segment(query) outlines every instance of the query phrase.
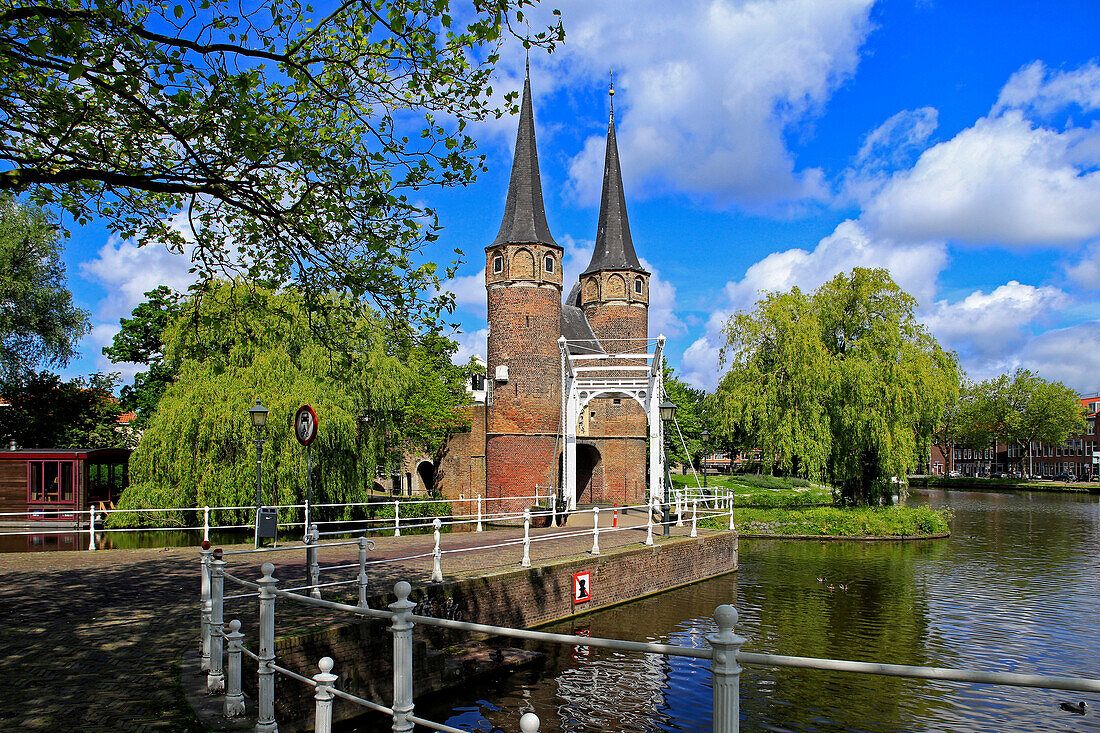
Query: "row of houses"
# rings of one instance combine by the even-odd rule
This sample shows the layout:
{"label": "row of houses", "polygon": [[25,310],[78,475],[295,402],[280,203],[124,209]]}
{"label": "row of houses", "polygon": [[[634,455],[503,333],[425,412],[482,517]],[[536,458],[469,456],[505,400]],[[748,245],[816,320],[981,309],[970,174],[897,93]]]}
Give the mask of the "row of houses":
{"label": "row of houses", "polygon": [[1096,432],[1097,413],[1100,408],[1100,394],[1080,396],[1080,402],[1087,412],[1085,432],[1068,436],[1065,441],[1055,444],[1036,441],[1024,446],[991,441],[989,445],[980,448],[957,446],[949,447],[946,452],[938,446],[932,447],[930,465],[931,474],[940,476],[955,475],[973,477],[1007,474],[1011,476],[1026,474],[1048,478],[1065,474],[1077,480],[1091,481],[1096,479],[1099,467],[1093,463],[1094,454],[1100,450],[1100,437]]}

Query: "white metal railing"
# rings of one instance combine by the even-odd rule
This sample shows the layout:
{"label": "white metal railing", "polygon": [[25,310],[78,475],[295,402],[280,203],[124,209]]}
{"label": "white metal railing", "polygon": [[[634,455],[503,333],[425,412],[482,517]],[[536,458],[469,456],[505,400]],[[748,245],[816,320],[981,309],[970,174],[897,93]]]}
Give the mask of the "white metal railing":
{"label": "white metal railing", "polygon": [[[411,731],[414,723],[445,732],[458,730],[413,716],[412,630],[415,624],[562,645],[604,648],[620,651],[711,660],[713,680],[713,729],[722,733],[737,733],[739,726],[739,686],[742,664],[858,673],[957,682],[1030,687],[1086,692],[1100,692],[1100,680],[1084,678],[901,665],[745,652],[740,649],[747,640],[734,632],[739,617],[733,605],[718,605],[713,618],[718,632],[706,637],[708,648],[565,635],[423,616],[410,613],[416,607],[409,599],[411,585],[403,580],[393,587],[397,600],[388,606],[388,611],[316,599],[278,588],[273,563],[263,563],[261,579],[254,583],[226,573],[223,559],[209,560],[211,597],[211,652],[207,667],[209,692],[225,695],[224,712],[230,718],[245,713],[240,680],[242,654],[258,662],[258,686],[257,731],[277,731],[274,709],[274,674],[279,673],[315,688],[315,731],[331,731],[332,698],[336,696],[393,717],[393,731]],[[393,638],[394,691],[392,708],[335,689],[332,660],[326,656],[319,661],[320,672],[310,679],[275,663],[275,598],[367,618],[390,621]],[[234,619],[223,632],[222,599],[225,579],[258,591],[260,611],[259,653],[244,649],[240,621]],[[521,720],[521,731],[532,733],[538,730],[539,720],[527,714]],[[223,641],[228,642],[228,680],[223,662]]]}
{"label": "white metal railing", "polygon": [[[0,527],[0,536],[59,535],[82,531],[88,532],[88,550],[96,550],[103,537],[112,533],[161,532],[183,531],[202,532],[202,540],[209,541],[212,531],[242,530],[255,528],[254,520],[231,524],[211,524],[212,512],[229,511],[255,511],[255,506],[216,506],[159,508],[101,509],[93,505],[87,510],[77,508],[12,512],[0,512],[0,522],[20,522],[29,526],[42,519],[52,517],[59,521],[70,520],[76,527],[8,528]],[[555,490],[548,489],[542,494],[536,486],[534,495],[513,497],[477,497],[452,499],[393,500],[394,516],[356,519],[312,521],[311,526],[320,529],[325,526],[339,528],[318,532],[318,536],[348,535],[364,532],[391,532],[398,537],[403,530],[432,528],[432,521],[416,523],[419,518],[401,519],[400,506],[476,504],[476,512],[466,514],[450,512],[446,525],[476,525],[476,531],[483,531],[484,523],[523,519],[519,511],[491,511],[493,504],[533,501],[537,503],[550,500]],[[157,515],[181,517],[202,516],[201,525],[191,526],[179,522],[133,527],[106,527],[110,515],[133,515]],[[321,508],[390,508],[392,502],[311,503],[311,510]],[[270,507],[279,510],[297,510],[306,508],[304,504],[281,504]],[[278,528],[304,527],[303,521],[279,521]]]}

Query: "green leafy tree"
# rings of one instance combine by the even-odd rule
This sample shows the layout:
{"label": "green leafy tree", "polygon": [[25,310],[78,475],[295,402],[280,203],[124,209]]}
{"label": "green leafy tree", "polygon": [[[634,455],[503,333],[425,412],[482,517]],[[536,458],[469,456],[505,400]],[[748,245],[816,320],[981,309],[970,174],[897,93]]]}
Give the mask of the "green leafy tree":
{"label": "green leafy tree", "polygon": [[175,379],[175,369],[164,362],[165,334],[171,318],[179,309],[180,296],[164,285],[145,293],[147,300],[137,306],[132,312],[132,317],[121,319],[119,332],[115,334],[111,346],[103,347],[103,353],[115,364],[122,362],[148,365],[148,370],[136,374],[132,385],[123,386],[121,392],[122,409],[136,411],[135,427],[144,427],[167,387]]}
{"label": "green leafy tree", "polygon": [[[476,0],[455,11],[447,0],[348,0],[322,16],[295,0],[245,4],[219,0],[150,1],[48,0],[33,3],[9,0],[0,11],[0,159],[0,189],[26,194],[39,205],[62,207],[80,224],[99,216],[119,235],[190,251],[200,279],[246,277],[279,286],[293,280],[328,304],[322,294],[335,290],[370,299],[388,313],[431,316],[450,301],[444,296],[425,300],[438,282],[436,267],[420,256],[440,228],[433,211],[419,204],[419,188],[468,184],[484,164],[465,128],[467,122],[502,113],[488,84],[503,39],[530,0]],[[560,23],[522,40],[551,48],[561,37]]]}
{"label": "green leafy tree", "polygon": [[10,379],[39,367],[63,367],[75,354],[75,345],[89,330],[88,315],[75,306],[66,285],[64,267],[61,261],[58,228],[46,212],[20,203],[7,194],[0,194],[0,377]]}
{"label": "green leafy tree", "polygon": [[2,395],[9,405],[0,411],[0,434],[7,440],[15,440],[21,448],[52,448],[79,449],[129,446],[132,442],[129,432],[122,429],[118,423],[121,407],[112,394],[119,381],[119,374],[96,374],[86,379],[80,377],[64,383],[56,374],[43,372],[27,374],[3,384]]}
{"label": "green leafy tree", "polygon": [[[292,290],[279,291],[247,285],[213,284],[182,303],[165,334],[165,360],[177,373],[150,419],[130,463],[131,486],[123,496],[122,508],[217,506],[251,506],[255,496],[255,449],[247,409],[259,398],[270,411],[263,460],[263,500],[267,503],[299,503],[305,496],[305,452],[294,437],[290,419],[301,404],[312,404],[320,420],[313,448],[315,496],[336,504],[365,500],[377,465],[386,465],[395,452],[407,447],[429,448],[447,437],[447,431],[462,428],[456,417],[467,394],[452,372],[441,375],[442,359],[454,345],[432,335],[416,339],[406,326],[396,332],[388,322],[340,295],[326,306],[358,313],[352,332],[318,334],[302,295]],[[426,388],[433,380],[449,386],[441,391]]]}
{"label": "green leafy tree", "polygon": [[[671,464],[680,464],[686,471],[688,465],[694,463],[704,449],[701,434],[704,429],[710,430],[708,419],[705,391],[692,387],[675,375],[675,370],[667,366],[664,370],[664,386],[667,399],[677,405],[675,423],[666,427],[667,460]],[[685,454],[685,443],[687,450]]]}
{"label": "green leafy tree", "polygon": [[715,393],[719,426],[729,437],[741,429],[785,472],[826,480],[839,488],[844,502],[873,503],[890,498],[890,477],[905,477],[943,419],[943,407],[958,389],[958,371],[953,355],[943,350],[914,316],[916,301],[897,286],[884,269],[858,269],[837,276],[810,295],[798,289],[766,295],[751,312],[734,314],[727,325],[722,360],[731,366]]}
{"label": "green leafy tree", "polygon": [[[1034,441],[1055,444],[1063,443],[1070,435],[1084,430],[1086,412],[1080,404],[1074,391],[1060,382],[1046,380],[1030,370],[1020,368],[1010,375],[1004,374],[982,382],[976,388],[976,405],[971,430],[976,434],[985,438],[985,446],[992,438],[1025,448]],[[1030,451],[1027,451],[1028,459],[1027,473],[1033,473]]]}

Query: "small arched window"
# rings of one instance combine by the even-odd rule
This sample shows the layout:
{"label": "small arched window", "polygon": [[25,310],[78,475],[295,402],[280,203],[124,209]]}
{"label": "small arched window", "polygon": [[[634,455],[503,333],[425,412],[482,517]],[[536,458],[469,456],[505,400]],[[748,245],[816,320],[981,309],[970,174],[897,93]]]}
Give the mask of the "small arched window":
{"label": "small arched window", "polygon": [[634,286],[634,292],[638,294],[643,294],[643,281],[641,277],[635,279]]}
{"label": "small arched window", "polygon": [[554,259],[552,255],[546,255],[544,259],[544,271],[547,273],[553,273],[555,265]]}
{"label": "small arched window", "polygon": [[504,266],[504,260],[503,256],[498,254],[494,257],[493,262],[493,270],[494,274],[498,274],[503,272]]}

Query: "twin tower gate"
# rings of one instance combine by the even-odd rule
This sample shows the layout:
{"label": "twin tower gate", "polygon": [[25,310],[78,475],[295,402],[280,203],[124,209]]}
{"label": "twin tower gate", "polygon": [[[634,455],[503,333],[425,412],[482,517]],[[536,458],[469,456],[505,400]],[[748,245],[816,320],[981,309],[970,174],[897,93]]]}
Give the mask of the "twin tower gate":
{"label": "twin tower gate", "polygon": [[665,499],[664,477],[665,473],[664,426],[660,416],[660,407],[665,397],[663,381],[663,350],[666,338],[662,335],[654,339],[604,339],[599,344],[614,348],[617,342],[622,350],[611,353],[593,350],[593,341],[571,341],[562,336],[559,340],[562,364],[563,465],[562,470],[564,499],[569,510],[577,509],[577,428],[580,415],[591,400],[602,397],[632,399],[642,407],[646,416],[650,444],[649,457],[649,504]]}

